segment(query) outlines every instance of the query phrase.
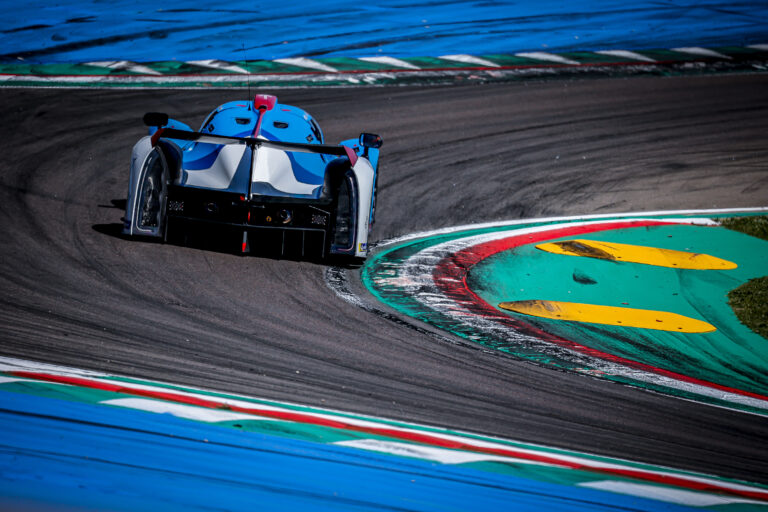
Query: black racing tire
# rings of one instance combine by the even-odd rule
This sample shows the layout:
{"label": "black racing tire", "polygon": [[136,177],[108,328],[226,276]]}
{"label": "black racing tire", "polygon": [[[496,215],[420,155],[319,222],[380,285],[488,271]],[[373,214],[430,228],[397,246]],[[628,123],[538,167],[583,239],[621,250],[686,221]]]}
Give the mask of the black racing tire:
{"label": "black racing tire", "polygon": [[169,171],[164,154],[159,148],[155,148],[150,154],[141,181],[136,192],[139,196],[138,211],[133,214],[138,224],[143,228],[156,228],[159,235],[164,235],[166,230],[165,226],[167,219],[167,206]]}

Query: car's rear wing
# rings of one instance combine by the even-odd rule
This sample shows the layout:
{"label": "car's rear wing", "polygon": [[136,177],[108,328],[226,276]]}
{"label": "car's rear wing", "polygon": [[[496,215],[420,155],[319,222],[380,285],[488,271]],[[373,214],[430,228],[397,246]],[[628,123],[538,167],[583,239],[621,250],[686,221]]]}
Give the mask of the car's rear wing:
{"label": "car's rear wing", "polygon": [[[353,148],[343,145],[330,145],[272,141],[257,138],[253,136],[241,137],[225,136],[164,127],[169,121],[168,115],[164,113],[151,112],[144,115],[143,120],[146,125],[156,127],[157,131],[152,136],[151,140],[152,146],[156,145],[159,138],[164,138],[193,141],[197,142],[222,145],[231,144],[245,144],[252,148],[264,147],[286,151],[334,155],[339,156],[347,156],[354,167],[358,156]],[[360,145],[365,148],[364,154],[367,158],[367,148],[379,148],[382,143],[381,137],[375,134],[361,133],[360,138]],[[262,105],[257,108],[261,110],[267,110],[275,105],[273,100],[272,105]],[[257,94],[256,99],[263,98]],[[264,96],[276,100],[277,98]],[[254,133],[259,131],[257,127]]]}
{"label": "car's rear wing", "polygon": [[197,142],[222,145],[231,144],[245,144],[252,148],[264,147],[286,151],[325,154],[339,156],[347,156],[353,166],[358,158],[356,152],[348,146],[271,141],[252,137],[238,137],[226,136],[168,128],[159,128],[151,138],[154,146],[159,138],[164,138],[193,141]]}

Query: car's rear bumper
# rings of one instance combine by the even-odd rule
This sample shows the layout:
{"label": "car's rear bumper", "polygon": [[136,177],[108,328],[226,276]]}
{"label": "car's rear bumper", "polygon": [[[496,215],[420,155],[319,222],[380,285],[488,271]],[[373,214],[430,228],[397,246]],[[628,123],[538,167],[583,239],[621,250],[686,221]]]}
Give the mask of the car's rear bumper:
{"label": "car's rear bumper", "polygon": [[167,206],[167,236],[175,237],[180,234],[218,237],[239,235],[242,240],[240,247],[242,252],[277,252],[281,255],[312,256],[326,256],[331,226],[331,205],[320,201],[279,200],[283,198],[257,197],[247,200],[244,195],[186,187],[172,186],[169,190]]}

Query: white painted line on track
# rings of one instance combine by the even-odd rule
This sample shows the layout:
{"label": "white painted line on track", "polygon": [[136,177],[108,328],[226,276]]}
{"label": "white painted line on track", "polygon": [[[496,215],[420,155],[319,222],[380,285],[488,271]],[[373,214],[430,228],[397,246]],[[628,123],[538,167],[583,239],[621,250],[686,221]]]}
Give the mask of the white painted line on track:
{"label": "white painted line on track", "polygon": [[210,423],[215,423],[225,421],[248,420],[256,420],[263,421],[269,419],[263,417],[247,414],[192,406],[157,400],[138,398],[122,398],[102,401],[101,404],[123,407],[155,413],[167,413],[177,417]]}
{"label": "white painted line on track", "polygon": [[408,443],[397,442],[372,439],[360,439],[362,440],[340,441],[332,444],[401,456],[410,457],[439,462],[445,464],[459,464],[484,461],[494,461],[521,464],[557,467],[556,465],[533,460],[501,456],[443,448],[438,448]]}
{"label": "white painted line on track", "polygon": [[707,57],[711,57],[728,59],[732,59],[732,57],[723,54],[706,48],[698,47],[680,47],[678,48],[671,48],[671,50],[676,52],[702,56]]}
{"label": "white painted line on track", "polygon": [[500,65],[489,60],[474,56],[466,54],[456,54],[454,55],[447,55],[439,56],[440,60],[441,59],[449,60],[464,63],[490,67],[500,67]]}
{"label": "white painted line on track", "polygon": [[624,50],[602,50],[593,52],[595,53],[603,55],[618,57],[633,60],[642,61],[654,63],[656,60],[641,54],[635,52]]}
{"label": "white painted line on track", "polygon": [[330,72],[338,72],[338,70],[325,64],[305,57],[299,57],[297,58],[288,58],[276,59],[272,62],[276,62],[316,70]]}
{"label": "white painted line on track", "polygon": [[24,371],[47,372],[84,377],[103,377],[107,375],[97,372],[83,369],[79,369],[58,365],[20,359],[10,357],[0,356],[0,371]]}
{"label": "white painted line on track", "polygon": [[566,58],[562,56],[550,53],[544,52],[524,52],[522,53],[516,53],[515,56],[519,57],[532,59],[553,62],[563,64],[575,65],[579,65],[580,63],[576,61]]}
{"label": "white painted line on track", "polygon": [[408,69],[418,70],[422,68],[403,60],[392,57],[386,56],[374,56],[372,57],[362,57],[358,58],[358,60],[386,65]]}
{"label": "white painted line on track", "polygon": [[696,507],[706,507],[733,504],[749,504],[766,505],[765,502],[698,491],[697,492],[653,485],[622,481],[603,480],[605,481],[585,482],[577,484],[579,486],[622,494],[637,496],[643,498]]}
{"label": "white painted line on track", "polygon": [[222,60],[210,59],[202,60],[188,61],[185,63],[197,66],[207,68],[246,74],[249,72],[240,66]]}
{"label": "white painted line on track", "polygon": [[750,45],[746,47],[748,48],[755,49],[763,51],[768,51],[768,44],[756,44],[754,45]]}
{"label": "white painted line on track", "polygon": [[124,70],[142,74],[161,76],[163,74],[146,66],[138,64],[134,62],[124,60],[122,61],[100,61],[83,63],[86,65],[97,67],[102,67],[117,70]]}

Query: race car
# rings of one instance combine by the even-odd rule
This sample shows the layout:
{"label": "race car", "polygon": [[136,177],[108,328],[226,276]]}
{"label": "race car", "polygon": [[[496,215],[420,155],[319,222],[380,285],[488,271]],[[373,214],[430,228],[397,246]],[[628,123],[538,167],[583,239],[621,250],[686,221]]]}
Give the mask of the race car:
{"label": "race car", "polygon": [[163,113],[151,112],[143,115],[150,132],[133,147],[123,232],[127,236],[153,237],[167,241],[185,240],[187,235],[205,233],[236,237],[239,252],[246,253],[269,246],[283,255],[290,253],[300,257],[326,257],[332,254],[357,260],[367,256],[369,236],[374,220],[378,160],[382,139],[377,134],[363,133],[356,139],[345,140],[338,145],[325,144],[319,125],[308,113],[297,107],[279,103],[275,96],[258,94],[253,100],[228,102],[211,111],[197,131]]}

